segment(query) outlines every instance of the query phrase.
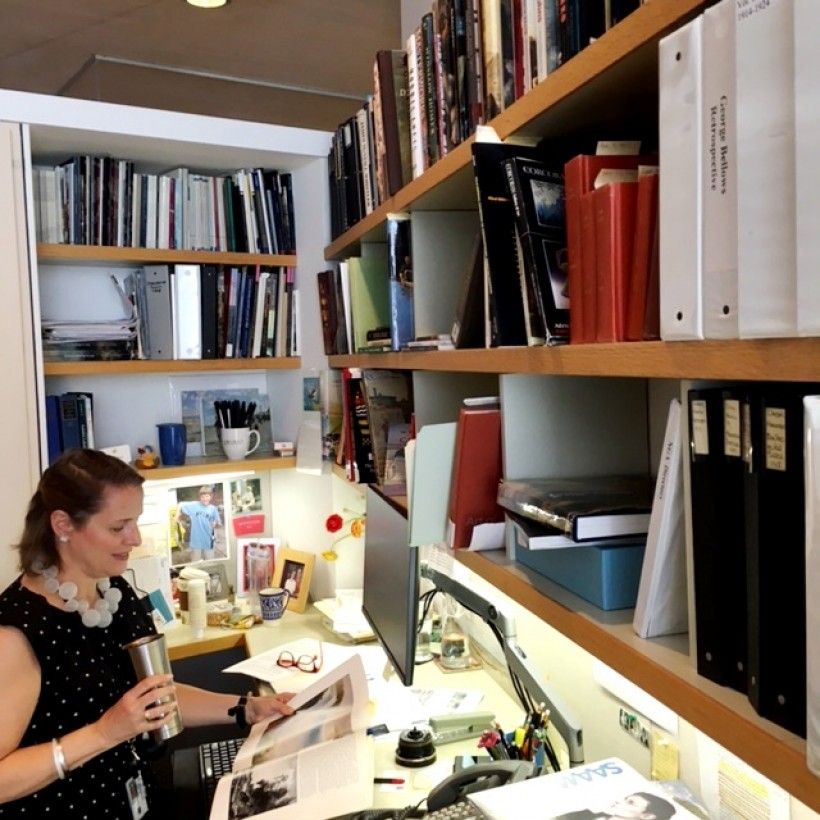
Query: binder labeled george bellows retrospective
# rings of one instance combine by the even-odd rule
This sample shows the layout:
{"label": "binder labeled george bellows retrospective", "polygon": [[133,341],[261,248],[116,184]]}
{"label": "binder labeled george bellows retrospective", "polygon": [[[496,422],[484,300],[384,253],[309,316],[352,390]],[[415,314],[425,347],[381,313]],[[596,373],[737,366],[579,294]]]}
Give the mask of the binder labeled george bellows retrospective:
{"label": "binder labeled george bellows retrospective", "polygon": [[803,395],[814,390],[796,385],[766,385],[750,399],[750,451],[745,477],[748,618],[748,696],[755,710],[762,716],[802,736],[806,735],[806,622],[805,515],[803,445]]}
{"label": "binder labeled george bellows retrospective", "polygon": [[689,390],[689,437],[697,663],[698,673],[716,682],[746,692],[746,608],[742,420],[745,396],[743,392],[720,388]]}

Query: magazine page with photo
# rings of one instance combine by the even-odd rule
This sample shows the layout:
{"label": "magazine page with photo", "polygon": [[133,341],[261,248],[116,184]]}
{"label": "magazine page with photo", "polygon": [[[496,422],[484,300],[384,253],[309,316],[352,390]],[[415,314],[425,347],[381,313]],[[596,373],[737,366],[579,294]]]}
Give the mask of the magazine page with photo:
{"label": "magazine page with photo", "polygon": [[210,815],[211,820],[241,820],[247,818],[282,820],[289,818],[320,817],[323,809],[332,804],[334,813],[359,811],[372,803],[374,762],[372,739],[366,735],[368,692],[364,668],[360,657],[356,655],[317,680],[290,701],[296,712],[286,717],[273,718],[253,726],[234,763],[233,773],[222,778],[217,787]]}

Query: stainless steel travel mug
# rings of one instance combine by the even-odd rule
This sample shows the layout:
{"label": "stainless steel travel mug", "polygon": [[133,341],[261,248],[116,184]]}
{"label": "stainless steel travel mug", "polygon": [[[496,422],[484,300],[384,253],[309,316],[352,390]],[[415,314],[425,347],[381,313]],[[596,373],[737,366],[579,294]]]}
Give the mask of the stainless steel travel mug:
{"label": "stainless steel travel mug", "polygon": [[[167,653],[164,635],[156,634],[143,637],[131,642],[124,647],[128,652],[137,676],[139,680],[158,674],[171,674],[170,662]],[[175,708],[174,719],[170,722],[157,728],[150,733],[153,739],[157,742],[165,741],[178,734],[184,729],[179,711]],[[166,697],[154,702],[155,706],[172,701],[171,697]]]}

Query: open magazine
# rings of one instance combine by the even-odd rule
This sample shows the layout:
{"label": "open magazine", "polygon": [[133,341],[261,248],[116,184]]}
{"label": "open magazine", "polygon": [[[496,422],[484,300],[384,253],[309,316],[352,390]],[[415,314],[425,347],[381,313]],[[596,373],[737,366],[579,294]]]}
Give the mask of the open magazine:
{"label": "open magazine", "polygon": [[324,818],[369,807],[372,803],[374,764],[372,738],[366,736],[368,689],[361,659],[357,654],[319,678],[293,698],[291,705],[296,711],[290,716],[274,718],[254,725],[236,757],[232,773],[219,779],[209,820],[241,820],[247,818],[282,820],[289,818]]}
{"label": "open magazine", "polygon": [[554,820],[611,820],[615,818],[632,817],[658,820],[706,818],[705,812],[694,798],[669,788],[664,784],[649,780],[620,759],[609,758],[603,760],[499,788],[470,794],[470,799],[492,820],[531,816],[532,806],[538,806],[538,818]]}

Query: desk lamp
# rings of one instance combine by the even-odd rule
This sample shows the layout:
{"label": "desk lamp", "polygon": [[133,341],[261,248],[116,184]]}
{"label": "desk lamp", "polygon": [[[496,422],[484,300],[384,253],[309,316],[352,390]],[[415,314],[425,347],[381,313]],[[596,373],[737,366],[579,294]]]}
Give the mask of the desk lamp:
{"label": "desk lamp", "polygon": [[577,766],[584,763],[582,730],[579,722],[566,704],[544,684],[540,682],[525,653],[518,644],[514,620],[505,616],[491,603],[475,592],[449,576],[432,567],[428,562],[422,562],[419,574],[434,584],[435,590],[448,594],[466,609],[474,613],[486,623],[498,640],[503,652],[514,688],[525,710],[532,714],[536,705],[543,703],[550,711],[550,719],[566,745],[571,766]]}

